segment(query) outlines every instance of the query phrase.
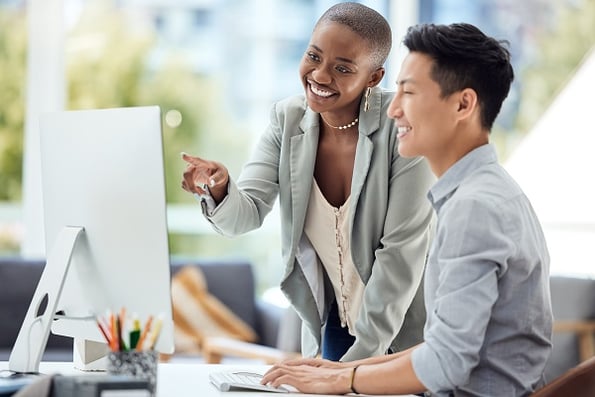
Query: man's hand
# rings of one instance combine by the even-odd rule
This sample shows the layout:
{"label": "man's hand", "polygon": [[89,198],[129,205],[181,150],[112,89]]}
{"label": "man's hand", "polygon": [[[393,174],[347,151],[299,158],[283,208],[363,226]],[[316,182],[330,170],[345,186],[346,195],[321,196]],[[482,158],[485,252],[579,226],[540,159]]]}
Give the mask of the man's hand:
{"label": "man's hand", "polygon": [[313,365],[298,364],[297,362],[302,360],[293,360],[292,364],[286,363],[280,363],[273,366],[270,370],[265,373],[261,382],[264,384],[270,384],[275,387],[279,387],[283,384],[293,386],[301,392],[311,394],[345,394],[351,392],[351,378],[353,370],[347,363],[338,363],[325,360],[310,359]]}

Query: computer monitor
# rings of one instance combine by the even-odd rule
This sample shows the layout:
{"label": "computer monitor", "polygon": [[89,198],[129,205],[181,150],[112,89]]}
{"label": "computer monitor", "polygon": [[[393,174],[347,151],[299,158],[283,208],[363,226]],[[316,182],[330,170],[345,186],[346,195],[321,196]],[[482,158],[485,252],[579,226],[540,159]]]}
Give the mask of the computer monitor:
{"label": "computer monitor", "polygon": [[162,353],[174,353],[170,284],[170,268],[167,229],[161,115],[158,106],[68,111],[42,115],[40,119],[41,167],[47,263],[10,356],[9,369],[18,372],[37,372],[50,330],[54,333],[74,337],[74,363],[77,368],[94,370],[105,369],[107,348],[95,321],[95,316],[104,314],[109,310],[117,313],[123,306],[129,314],[136,313],[142,322],[150,316],[163,316],[162,330],[154,348]]}

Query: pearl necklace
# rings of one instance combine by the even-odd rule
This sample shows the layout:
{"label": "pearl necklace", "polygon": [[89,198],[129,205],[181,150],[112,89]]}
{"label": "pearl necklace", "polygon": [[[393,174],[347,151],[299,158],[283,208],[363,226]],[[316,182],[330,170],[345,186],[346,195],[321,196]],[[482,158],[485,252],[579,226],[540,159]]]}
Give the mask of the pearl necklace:
{"label": "pearl necklace", "polygon": [[334,126],[329,123],[320,115],[323,121],[330,127],[334,129],[344,130],[350,128],[354,126],[358,123],[359,119],[357,116],[352,122],[342,126]]}

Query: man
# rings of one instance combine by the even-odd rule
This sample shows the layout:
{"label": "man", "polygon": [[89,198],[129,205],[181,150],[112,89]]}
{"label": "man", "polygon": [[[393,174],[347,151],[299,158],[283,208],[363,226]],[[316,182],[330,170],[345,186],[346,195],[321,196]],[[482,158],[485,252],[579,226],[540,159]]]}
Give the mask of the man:
{"label": "man", "polygon": [[509,52],[502,44],[469,24],[421,25],[410,28],[404,40],[409,52],[403,63],[397,80],[398,90],[388,110],[389,116],[395,119],[398,127],[399,153],[404,156],[425,156],[438,179],[427,195],[438,217],[436,236],[428,259],[424,287],[427,313],[423,342],[403,352],[346,363],[331,363],[324,360],[299,360],[276,365],[263,377],[263,383],[289,384],[306,393],[331,393],[400,394],[427,392],[438,396],[524,396],[544,384],[543,371],[551,350],[552,315],[549,288],[549,256],[541,227],[528,200],[519,187],[497,162],[495,148],[488,142],[491,128],[511,85],[513,74]]}

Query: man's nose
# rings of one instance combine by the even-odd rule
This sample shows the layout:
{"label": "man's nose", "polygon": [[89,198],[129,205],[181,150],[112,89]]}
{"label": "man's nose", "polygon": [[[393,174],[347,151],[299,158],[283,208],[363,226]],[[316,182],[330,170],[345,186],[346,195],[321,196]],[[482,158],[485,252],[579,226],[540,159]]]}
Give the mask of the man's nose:
{"label": "man's nose", "polygon": [[388,107],[387,112],[388,117],[395,119],[402,117],[403,113],[400,102],[400,97],[398,93],[396,93]]}

